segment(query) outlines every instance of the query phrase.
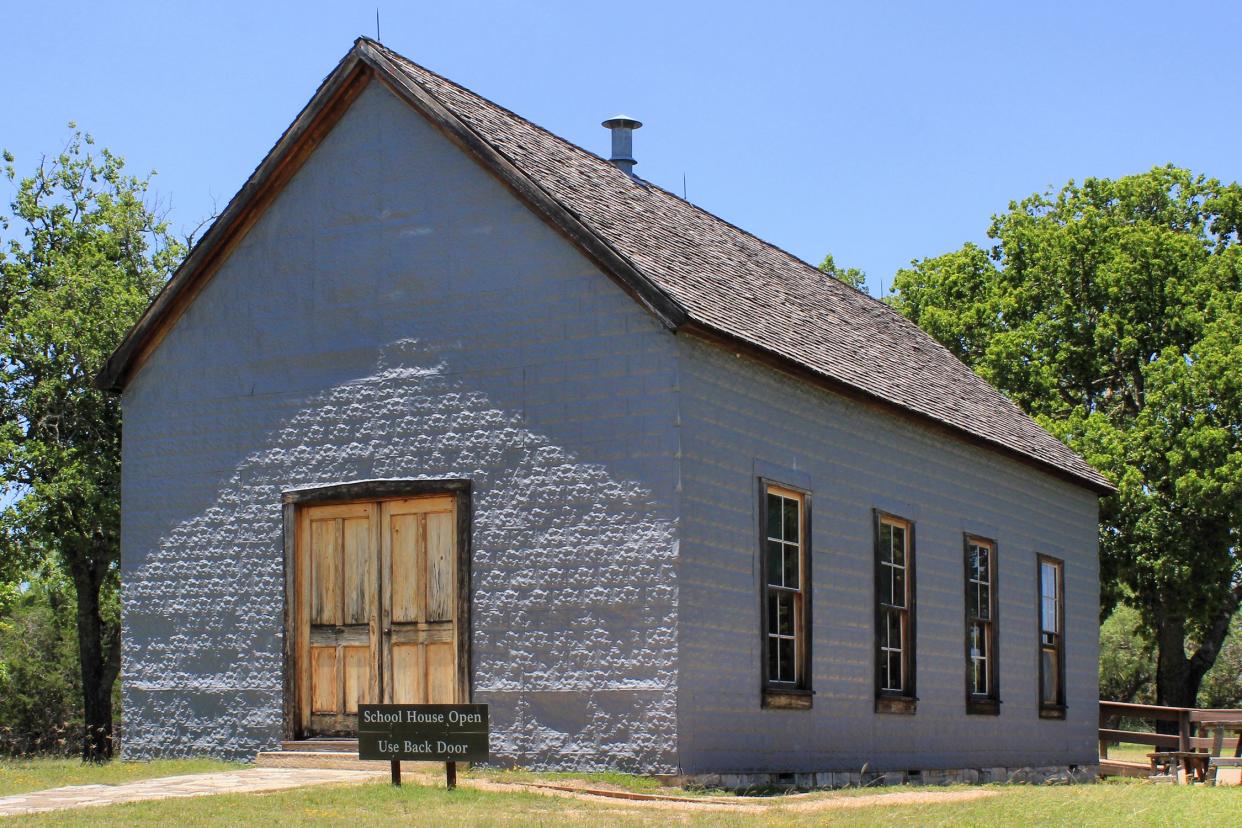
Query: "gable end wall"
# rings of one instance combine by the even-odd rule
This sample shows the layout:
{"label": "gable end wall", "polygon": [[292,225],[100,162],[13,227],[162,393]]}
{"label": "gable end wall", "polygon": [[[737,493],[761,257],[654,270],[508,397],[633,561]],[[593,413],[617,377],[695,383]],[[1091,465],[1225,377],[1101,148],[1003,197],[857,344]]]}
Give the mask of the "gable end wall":
{"label": "gable end wall", "polygon": [[485,171],[381,85],[371,83],[232,253],[126,388],[122,527],[124,754],[128,759],[205,754],[247,760],[281,739],[283,572],[280,493],[288,489],[380,478],[468,478],[473,484],[473,700],[491,704],[494,757],[534,767],[676,769],[676,358],[674,337]]}

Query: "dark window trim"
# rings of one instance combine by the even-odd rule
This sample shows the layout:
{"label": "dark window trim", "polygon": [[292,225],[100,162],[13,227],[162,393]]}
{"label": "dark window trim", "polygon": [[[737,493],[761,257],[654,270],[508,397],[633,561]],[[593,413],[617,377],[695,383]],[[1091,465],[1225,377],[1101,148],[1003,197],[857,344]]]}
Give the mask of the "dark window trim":
{"label": "dark window trim", "polygon": [[[917,708],[916,677],[917,606],[916,599],[916,530],[914,521],[904,517],[878,509],[873,509],[873,542],[874,576],[873,600],[874,606],[874,637],[873,648],[875,703],[875,713],[889,713],[914,714]],[[901,692],[882,689],[880,654],[882,625],[884,621],[880,598],[883,570],[880,557],[880,525],[885,519],[905,525],[907,534],[906,576],[908,643],[903,649],[903,667],[905,674],[905,689]]]}
{"label": "dark window trim", "polygon": [[[999,683],[1000,628],[998,591],[999,587],[998,564],[998,543],[993,539],[976,534],[964,533],[963,540],[964,586],[965,688],[966,714],[983,715],[999,715],[1001,705]],[[973,671],[970,649],[970,627],[972,620],[969,609],[970,605],[971,578],[969,549],[972,542],[978,545],[986,544],[990,549],[989,571],[990,575],[990,604],[989,608],[990,622],[990,653],[988,663],[989,693],[985,695],[973,694],[971,690]]]}
{"label": "dark window trim", "polygon": [[[757,479],[758,524],[759,586],[760,644],[759,653],[759,672],[762,707],[774,709],[811,709],[814,692],[812,686],[812,641],[813,637],[812,582],[812,493],[803,487],[760,475]],[[801,560],[800,583],[802,587],[802,632],[798,655],[802,667],[799,681],[795,684],[769,681],[767,673],[768,637],[767,511],[767,495],[770,487],[797,493],[802,499]]]}
{"label": "dark window trim", "polygon": [[[1065,675],[1066,647],[1065,608],[1066,602],[1064,585],[1065,579],[1065,560],[1048,555],[1038,553],[1036,563],[1036,618],[1037,646],[1036,650],[1038,683],[1037,690],[1040,718],[1053,719],[1066,719],[1066,682]],[[1058,636],[1057,661],[1058,677],[1056,692],[1057,697],[1055,702],[1045,702],[1042,696],[1044,683],[1042,649],[1042,567],[1044,563],[1054,564],[1057,568],[1057,595],[1058,599],[1057,612]]]}

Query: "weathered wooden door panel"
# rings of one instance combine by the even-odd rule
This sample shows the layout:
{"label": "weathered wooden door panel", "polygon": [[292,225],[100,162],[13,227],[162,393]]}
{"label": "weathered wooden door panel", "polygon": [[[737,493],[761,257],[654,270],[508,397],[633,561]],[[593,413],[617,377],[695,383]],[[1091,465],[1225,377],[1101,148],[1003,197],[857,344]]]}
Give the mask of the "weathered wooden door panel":
{"label": "weathered wooden door panel", "polygon": [[300,534],[305,550],[299,557],[301,597],[305,615],[303,661],[307,668],[301,671],[302,698],[311,702],[302,709],[302,728],[317,734],[339,734],[355,732],[358,704],[379,701],[381,692],[378,563],[378,510],[375,504],[364,503],[305,508],[301,516]]}
{"label": "weathered wooden door panel", "polygon": [[300,508],[298,514],[296,569],[297,683],[299,728],[305,735],[351,735],[356,732],[358,704],[374,702],[417,703],[453,703],[459,701],[456,499],[452,496],[432,496]]}
{"label": "weathered wooden door panel", "polygon": [[450,496],[385,501],[381,505],[383,620],[390,642],[384,656],[385,674],[391,676],[384,689],[385,703],[452,703],[457,701],[456,561],[455,500]]}
{"label": "weathered wooden door panel", "polygon": [[427,696],[426,702],[434,704],[448,704],[456,702],[456,673],[455,642],[426,644]]}

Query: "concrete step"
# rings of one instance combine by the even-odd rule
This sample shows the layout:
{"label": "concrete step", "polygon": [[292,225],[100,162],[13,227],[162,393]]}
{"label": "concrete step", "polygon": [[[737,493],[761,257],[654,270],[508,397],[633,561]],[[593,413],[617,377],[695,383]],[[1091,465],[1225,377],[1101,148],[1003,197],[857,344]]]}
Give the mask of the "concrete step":
{"label": "concrete step", "polygon": [[286,740],[281,742],[281,751],[343,752],[356,754],[358,750],[358,739],[341,738],[337,739],[317,738],[318,739],[294,740]]}

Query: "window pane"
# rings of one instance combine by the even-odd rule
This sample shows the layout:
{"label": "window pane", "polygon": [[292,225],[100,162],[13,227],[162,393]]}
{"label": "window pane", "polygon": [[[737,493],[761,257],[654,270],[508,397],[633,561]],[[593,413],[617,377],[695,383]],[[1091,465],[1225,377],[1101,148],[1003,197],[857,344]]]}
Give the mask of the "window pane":
{"label": "window pane", "polygon": [[784,585],[788,587],[796,589],[800,588],[799,567],[799,547],[791,544],[784,544]]}
{"label": "window pane", "polygon": [[977,584],[971,583],[967,592],[967,610],[968,616],[972,618],[979,617],[979,593]]}
{"label": "window pane", "polygon": [[902,649],[902,632],[901,613],[889,611],[886,615],[886,646],[893,649]]}
{"label": "window pane", "polygon": [[[991,658],[990,645],[991,625],[981,620],[971,622],[968,627],[970,693],[977,695],[988,695],[990,691],[990,679],[988,667]],[[978,601],[983,613],[987,614],[986,599],[988,588],[978,584],[972,592],[979,594]]]}
{"label": "window pane", "polygon": [[784,567],[783,564],[783,545],[778,541],[772,541],[770,539],[767,543],[767,583],[778,586],[783,585],[782,575]]}
{"label": "window pane", "polygon": [[891,686],[891,680],[889,672],[889,660],[886,652],[882,650],[879,654],[880,662],[880,685],[881,689],[889,689]]}
{"label": "window pane", "polygon": [[879,551],[881,562],[892,562],[892,557],[891,551],[892,543],[892,525],[881,522],[880,529]]}
{"label": "window pane", "polygon": [[779,654],[777,645],[778,639],[774,637],[768,637],[768,679],[771,681],[779,680]]}
{"label": "window pane", "polygon": [[902,566],[906,565],[905,564],[906,531],[904,527],[894,526],[892,529],[892,559],[894,563]]}
{"label": "window pane", "polygon": [[895,606],[902,607],[906,607],[906,586],[905,569],[898,567],[892,567],[892,591],[890,602]]}
{"label": "window pane", "polygon": [[1048,563],[1041,563],[1041,594],[1047,598],[1055,598],[1057,585],[1056,572],[1057,568],[1054,564]]}
{"label": "window pane", "polygon": [[774,590],[769,589],[767,592],[767,599],[766,603],[767,609],[767,626],[769,634],[773,634],[777,631],[778,617],[778,610],[777,605],[779,592]]}
{"label": "window pane", "polygon": [[1041,702],[1052,704],[1058,703],[1057,688],[1058,684],[1057,671],[1058,666],[1057,661],[1056,650],[1046,648],[1041,650],[1042,673]]}
{"label": "window pane", "polygon": [[790,498],[783,499],[784,507],[784,538],[787,542],[798,543],[800,538],[799,502],[796,499]]}
{"label": "window pane", "polygon": [[990,550],[986,547],[976,547],[977,551],[977,571],[976,580],[990,584]]}
{"label": "window pane", "polygon": [[889,674],[889,683],[886,689],[903,690],[904,686],[902,666],[901,654],[897,652],[890,652],[888,656]]}
{"label": "window pane", "polygon": [[792,682],[796,681],[795,669],[795,658],[794,654],[795,646],[795,641],[792,639],[783,639],[778,639],[778,646],[780,654],[780,676],[779,680],[785,682]]}
{"label": "window pane", "polygon": [[1041,627],[1043,631],[1056,634],[1058,632],[1057,621],[1057,608],[1055,598],[1045,598],[1042,600],[1041,623]]}
{"label": "window pane", "polygon": [[989,691],[987,677],[987,663],[986,659],[980,658],[974,660],[972,664],[972,685],[971,692],[980,695],[986,695]]}
{"label": "window pane", "polygon": [[781,497],[768,492],[766,500],[766,536],[770,538],[781,538]]}
{"label": "window pane", "polygon": [[990,619],[990,587],[986,584],[980,584],[977,589],[977,617],[984,620]]}
{"label": "window pane", "polygon": [[782,635],[795,635],[794,594],[786,592],[773,593],[777,610],[777,617],[775,626],[769,631]]}

